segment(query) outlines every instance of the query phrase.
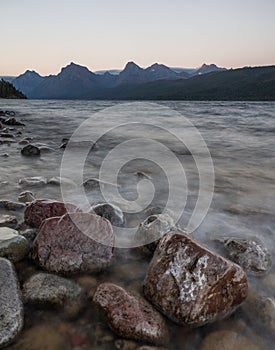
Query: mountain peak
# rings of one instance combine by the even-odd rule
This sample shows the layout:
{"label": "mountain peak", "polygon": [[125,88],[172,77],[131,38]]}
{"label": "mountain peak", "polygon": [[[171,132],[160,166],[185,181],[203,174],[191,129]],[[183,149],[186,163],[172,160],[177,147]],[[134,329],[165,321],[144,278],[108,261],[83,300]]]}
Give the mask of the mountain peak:
{"label": "mountain peak", "polygon": [[129,61],[126,65],[124,69],[124,70],[128,69],[127,70],[129,69],[134,70],[132,69],[138,70],[142,70],[142,68],[138,66],[135,62],[131,61]]}
{"label": "mountain peak", "polygon": [[198,74],[199,75],[208,73],[218,71],[225,71],[226,69],[227,68],[223,68],[216,66],[218,65],[211,63],[213,64],[209,64],[203,63],[203,64],[198,70],[197,68],[196,74]]}

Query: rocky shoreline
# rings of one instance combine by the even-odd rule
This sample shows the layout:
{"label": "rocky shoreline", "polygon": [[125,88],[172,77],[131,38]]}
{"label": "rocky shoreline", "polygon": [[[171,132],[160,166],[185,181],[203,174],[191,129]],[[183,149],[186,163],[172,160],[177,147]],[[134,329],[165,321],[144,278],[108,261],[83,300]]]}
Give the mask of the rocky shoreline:
{"label": "rocky shoreline", "polygon": [[[12,350],[71,349],[75,350],[96,349],[134,349],[145,350],[177,348],[181,343],[181,349],[264,349],[265,343],[259,336],[251,335],[250,325],[253,321],[272,338],[275,330],[275,301],[273,296],[263,296],[248,288],[248,275],[267,276],[271,266],[271,257],[267,248],[252,237],[246,242],[236,237],[225,238],[219,242],[224,246],[224,256],[206,248],[177,228],[169,216],[153,212],[141,223],[137,233],[138,237],[151,235],[157,242],[142,248],[129,250],[114,248],[113,224],[122,227],[125,223],[121,209],[108,202],[93,206],[89,212],[83,213],[76,205],[55,200],[37,198],[31,191],[23,191],[16,202],[10,199],[0,199],[0,346]],[[13,116],[3,113],[1,117],[2,133],[0,142],[16,141],[22,146],[21,153],[23,157],[40,157],[41,148],[22,137],[24,124]],[[23,178],[21,184],[46,186],[49,182],[46,178]],[[99,236],[104,238],[105,246],[96,240]],[[60,185],[60,179],[55,179],[56,183]]]}

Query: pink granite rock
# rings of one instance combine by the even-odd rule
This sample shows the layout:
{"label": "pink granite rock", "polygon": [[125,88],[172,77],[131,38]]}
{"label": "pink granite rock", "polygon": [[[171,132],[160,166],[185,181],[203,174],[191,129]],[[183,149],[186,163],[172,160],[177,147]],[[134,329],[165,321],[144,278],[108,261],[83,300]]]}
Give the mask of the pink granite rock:
{"label": "pink granite rock", "polygon": [[75,212],[80,211],[75,205],[47,199],[39,199],[30,203],[27,207],[25,211],[24,217],[26,224],[27,224],[33,227],[38,228],[45,219],[58,216],[62,216],[68,212]]}
{"label": "pink granite rock", "polygon": [[231,314],[239,304],[243,302],[247,296],[248,290],[248,285],[247,278],[241,267],[213,252],[203,247],[184,234],[175,232],[171,232],[160,241],[149,267],[144,283],[144,293],[147,299],[153,303],[160,311],[173,321],[182,325],[199,326],[221,319]]}
{"label": "pink granite rock", "polygon": [[97,272],[102,270],[109,266],[113,255],[114,237],[112,227],[109,221],[97,215],[86,213],[70,213],[63,216],[46,219],[41,226],[38,234],[34,242],[32,256],[35,261],[42,267],[51,272],[62,273],[93,272]]}
{"label": "pink granite rock", "polygon": [[139,296],[134,296],[121,287],[111,283],[103,283],[98,286],[93,298],[94,303],[102,310],[106,318],[111,329],[117,334],[122,337],[135,340],[157,344],[162,344],[168,341],[168,331],[164,319],[149,303]]}

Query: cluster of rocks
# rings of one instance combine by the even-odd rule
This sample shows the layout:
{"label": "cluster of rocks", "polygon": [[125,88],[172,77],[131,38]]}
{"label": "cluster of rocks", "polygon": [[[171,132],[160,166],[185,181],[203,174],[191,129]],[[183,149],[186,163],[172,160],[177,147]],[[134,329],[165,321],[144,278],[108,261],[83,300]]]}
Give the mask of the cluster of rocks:
{"label": "cluster of rocks", "polygon": [[[229,316],[240,304],[249,319],[256,315],[262,324],[273,331],[275,321],[269,317],[275,310],[275,302],[272,298],[257,297],[258,308],[250,307],[257,304],[251,296],[244,304],[248,294],[248,281],[244,269],[257,272],[270,269],[270,256],[267,251],[259,242],[249,243],[234,238],[224,240],[224,246],[230,251],[230,256],[236,263],[200,245],[184,233],[177,230],[172,218],[167,214],[150,214],[141,224],[136,234],[135,241],[146,245],[142,248],[152,257],[142,286],[142,293],[125,288],[108,280],[98,285],[91,279],[79,278],[76,282],[71,279],[76,273],[95,274],[106,270],[113,264],[115,240],[112,224],[119,227],[124,225],[125,219],[120,208],[108,203],[94,205],[88,213],[81,212],[74,204],[44,199],[35,199],[31,192],[26,191],[19,195],[19,202],[1,201],[0,206],[6,210],[24,210],[24,223],[18,224],[16,216],[5,214],[0,214],[0,347],[4,347],[16,339],[23,326],[24,314],[23,304],[52,307],[62,311],[67,318],[75,318],[90,303],[89,298],[110,328],[117,336],[131,341],[160,346],[167,344],[169,340],[169,321],[185,327],[197,327],[217,321]],[[17,276],[12,264],[17,263],[25,258],[31,260],[41,271],[33,273],[22,282],[22,289],[20,290]],[[212,333],[201,343],[201,349],[205,349],[215,342],[216,333]],[[236,335],[236,344],[242,344],[247,340]],[[122,340],[116,340],[115,346],[119,349],[124,344]],[[85,291],[87,284],[93,291],[88,296]],[[262,310],[267,310],[267,316],[263,315]],[[224,340],[229,335],[225,333]]]}
{"label": "cluster of rocks", "polygon": [[[93,292],[87,295],[85,286],[91,283],[90,279],[78,277],[77,282],[68,279],[76,274],[92,274],[104,271],[112,264],[114,254],[115,238],[112,225],[123,226],[125,221],[122,211],[116,206],[106,203],[97,204],[86,214],[73,204],[43,199],[34,199],[33,193],[25,192],[19,196],[21,201],[16,204],[24,205],[24,224],[17,225],[16,217],[4,214],[0,218],[0,347],[5,346],[15,339],[22,329],[24,316],[23,304],[40,306],[45,305],[61,310],[70,318],[77,317],[87,302],[87,297],[92,298],[92,303],[114,333],[119,337],[148,344],[165,345],[169,340],[169,320],[185,327],[197,327],[220,320],[230,315],[240,305],[244,302],[248,294],[248,282],[244,270],[237,264],[202,246],[183,233],[177,230],[171,217],[167,214],[153,214],[141,223],[135,239],[147,243],[145,248],[152,257],[142,287],[143,293],[139,294],[109,281],[105,281],[96,286],[92,280]],[[17,277],[12,264],[27,257],[44,271],[34,273],[23,282],[22,290],[19,289]],[[203,341],[202,350],[211,344],[212,338]],[[11,210],[12,206],[8,201],[2,201],[2,206]],[[268,309],[272,308],[271,302],[267,300],[261,304]],[[124,340],[116,340],[116,348],[121,348]],[[264,322],[269,322],[265,317]]]}
{"label": "cluster of rocks", "polygon": [[21,137],[22,133],[22,129],[25,125],[14,117],[15,113],[12,111],[1,111],[0,118],[0,145],[3,144],[9,144],[17,142],[15,139]]}

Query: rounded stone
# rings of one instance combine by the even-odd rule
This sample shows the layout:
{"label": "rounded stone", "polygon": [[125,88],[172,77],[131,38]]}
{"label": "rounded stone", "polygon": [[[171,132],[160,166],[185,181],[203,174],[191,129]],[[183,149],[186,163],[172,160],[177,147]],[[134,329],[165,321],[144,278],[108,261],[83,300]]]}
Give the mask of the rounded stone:
{"label": "rounded stone", "polygon": [[17,262],[21,260],[26,257],[28,253],[30,248],[29,245],[28,240],[22,236],[18,234],[18,231],[11,229],[7,227],[0,227],[0,256],[8,259],[13,262]]}
{"label": "rounded stone", "polygon": [[0,214],[0,227],[6,227],[15,228],[17,225],[17,218],[14,216],[10,215],[6,215]]}
{"label": "rounded stone", "polygon": [[18,197],[19,202],[25,203],[29,203],[35,200],[34,194],[30,191],[23,191],[25,192],[21,192]]}
{"label": "rounded stone", "polygon": [[43,199],[37,199],[29,204],[26,209],[24,215],[25,223],[33,227],[39,228],[43,221],[48,218],[55,217],[59,217],[69,212],[76,212],[80,210],[74,205],[69,203],[60,202],[55,200]]}
{"label": "rounded stone", "polygon": [[33,259],[42,267],[50,272],[63,273],[96,272],[102,271],[110,265],[113,256],[114,236],[112,227],[109,221],[96,215],[87,213],[71,213],[66,214],[61,217],[55,217],[45,220],[41,227],[33,245]]}
{"label": "rounded stone", "polygon": [[6,346],[15,340],[21,331],[23,324],[24,317],[23,312],[23,307],[19,285],[15,271],[10,261],[6,259],[0,258],[0,348]]}
{"label": "rounded stone", "polygon": [[92,207],[91,210],[92,211],[96,214],[100,216],[105,218],[110,221],[112,225],[118,226],[122,226],[124,222],[124,216],[122,210],[118,207],[112,204],[108,203],[101,203]]}
{"label": "rounded stone", "polygon": [[93,300],[95,304],[104,314],[111,329],[119,336],[126,338],[143,342],[147,342],[155,344],[162,344],[168,342],[168,330],[164,319],[151,305],[142,298],[129,293],[121,287],[111,283],[102,283],[97,289],[94,295]]}
{"label": "rounded stone", "polygon": [[241,267],[200,245],[184,234],[176,232],[170,232],[162,238],[156,249],[152,260],[149,266],[146,277],[144,281],[144,293],[146,297],[153,305],[174,322],[182,325],[199,326],[222,319],[228,316],[246,299],[248,291],[248,282],[245,274]]}
{"label": "rounded stone", "polygon": [[24,146],[21,151],[21,154],[24,156],[40,156],[40,149],[34,145],[30,144],[29,144],[25,146]]}
{"label": "rounded stone", "polygon": [[166,234],[172,230],[175,226],[174,220],[167,214],[153,214],[148,217],[140,224],[137,232],[135,236],[135,240],[136,244],[143,247],[145,251],[154,252],[158,244],[160,239]]}
{"label": "rounded stone", "polygon": [[30,277],[30,279],[26,281],[23,287],[23,295],[24,299],[27,303],[34,304],[49,304],[63,308],[68,317],[75,317],[84,306],[84,290],[74,282],[68,279],[63,278],[52,274],[43,273],[39,273]]}

